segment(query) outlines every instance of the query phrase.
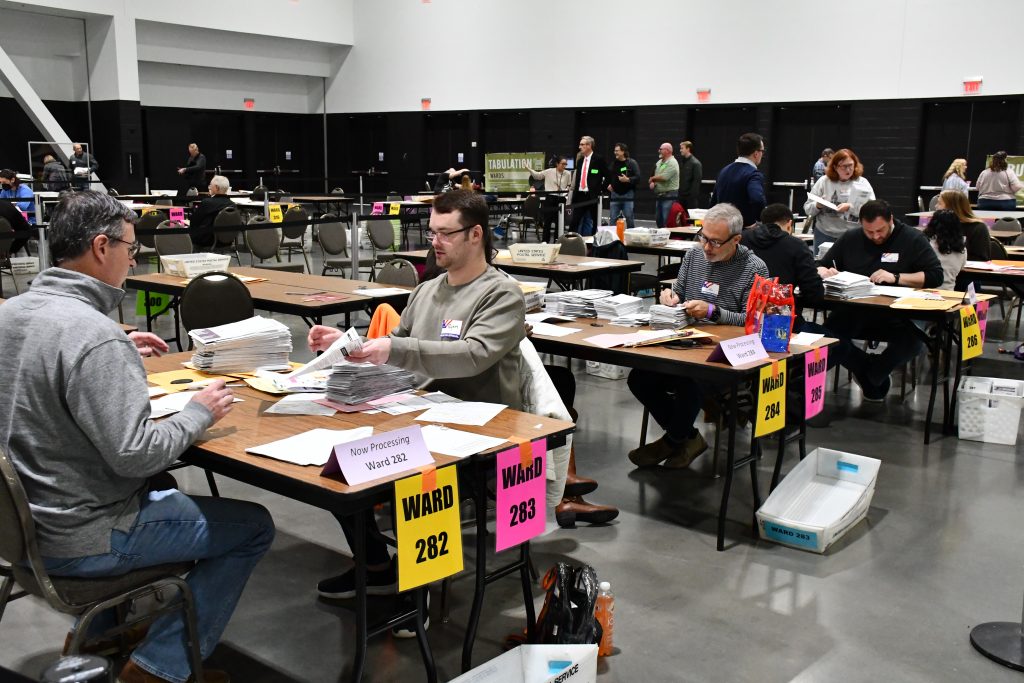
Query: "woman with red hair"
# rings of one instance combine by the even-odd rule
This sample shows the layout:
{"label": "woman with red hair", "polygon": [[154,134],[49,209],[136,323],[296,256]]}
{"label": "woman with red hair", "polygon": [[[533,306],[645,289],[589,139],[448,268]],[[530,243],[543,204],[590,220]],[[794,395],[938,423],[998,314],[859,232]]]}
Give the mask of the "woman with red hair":
{"label": "woman with red hair", "polygon": [[805,213],[813,222],[814,248],[815,254],[822,243],[833,242],[850,228],[858,225],[860,208],[868,201],[875,199],[874,191],[867,179],[863,177],[863,166],[854,152],[846,147],[835,152],[827,165],[825,174],[815,182],[810,192],[836,206],[835,210],[809,198],[804,206]]}

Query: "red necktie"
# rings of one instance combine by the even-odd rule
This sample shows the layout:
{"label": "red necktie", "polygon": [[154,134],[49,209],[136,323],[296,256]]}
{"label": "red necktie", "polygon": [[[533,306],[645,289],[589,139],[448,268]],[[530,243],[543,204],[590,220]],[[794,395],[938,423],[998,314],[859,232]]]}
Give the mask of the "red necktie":
{"label": "red necktie", "polygon": [[582,169],[582,176],[580,184],[580,191],[587,191],[587,177],[588,173],[589,157],[585,157]]}

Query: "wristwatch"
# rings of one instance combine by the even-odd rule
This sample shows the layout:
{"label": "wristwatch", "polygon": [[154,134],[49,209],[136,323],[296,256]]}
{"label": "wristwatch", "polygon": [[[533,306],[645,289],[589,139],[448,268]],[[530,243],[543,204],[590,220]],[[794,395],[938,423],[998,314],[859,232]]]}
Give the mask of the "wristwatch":
{"label": "wristwatch", "polygon": [[895,285],[899,285],[900,281],[900,274],[901,273],[898,272],[894,273],[894,283]]}

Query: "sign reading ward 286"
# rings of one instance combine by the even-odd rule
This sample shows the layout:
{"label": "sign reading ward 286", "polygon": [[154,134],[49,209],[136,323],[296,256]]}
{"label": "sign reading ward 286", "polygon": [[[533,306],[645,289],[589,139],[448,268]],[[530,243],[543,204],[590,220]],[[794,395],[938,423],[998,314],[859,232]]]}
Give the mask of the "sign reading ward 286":
{"label": "sign reading ward 286", "polygon": [[529,152],[525,153],[497,153],[485,155],[485,192],[526,192],[529,188],[530,175],[526,168],[531,168],[537,171],[544,170],[544,152]]}

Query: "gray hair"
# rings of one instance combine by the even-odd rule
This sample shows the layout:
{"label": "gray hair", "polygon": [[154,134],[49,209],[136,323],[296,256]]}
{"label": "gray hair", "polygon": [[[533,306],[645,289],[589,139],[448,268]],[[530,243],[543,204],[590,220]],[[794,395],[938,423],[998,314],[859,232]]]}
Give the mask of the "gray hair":
{"label": "gray hair", "polygon": [[222,193],[227,193],[230,188],[229,180],[225,176],[219,175],[214,175],[210,181],[210,185],[214,186]]}
{"label": "gray hair", "polygon": [[595,141],[593,137],[586,135],[582,136],[581,137],[581,141],[584,141],[589,143],[591,147],[594,147],[595,143]]}
{"label": "gray hair", "polygon": [[96,191],[82,191],[64,195],[52,213],[48,230],[49,244],[53,261],[58,264],[65,261],[74,259],[86,253],[91,247],[93,240],[101,234],[116,239],[123,239],[125,222],[135,224],[138,220],[136,214],[113,197]]}
{"label": "gray hair", "polygon": [[741,234],[743,229],[744,221],[742,214],[735,206],[729,203],[719,203],[709,209],[708,210],[702,220],[702,224],[707,224],[713,222],[723,222],[727,224],[729,231],[730,237]]}

